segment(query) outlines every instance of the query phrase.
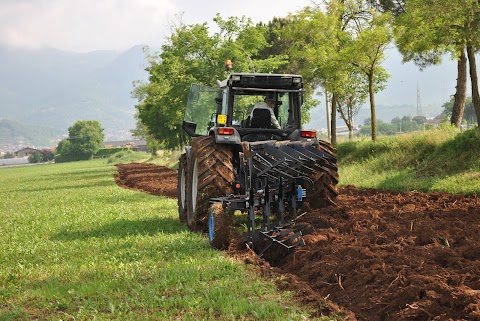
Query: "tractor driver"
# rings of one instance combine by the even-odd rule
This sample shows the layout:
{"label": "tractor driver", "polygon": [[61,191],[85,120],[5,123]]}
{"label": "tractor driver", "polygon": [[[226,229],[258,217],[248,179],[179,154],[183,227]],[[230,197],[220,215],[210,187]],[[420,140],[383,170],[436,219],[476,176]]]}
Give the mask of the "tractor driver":
{"label": "tractor driver", "polygon": [[[254,107],[250,116],[251,122],[251,127],[260,127],[278,129],[282,128],[278,122],[274,113],[275,102],[275,98],[273,93],[267,93],[265,98],[263,102],[256,103]],[[264,119],[259,119],[259,115],[263,113],[264,114],[270,114],[270,117],[262,118]]]}

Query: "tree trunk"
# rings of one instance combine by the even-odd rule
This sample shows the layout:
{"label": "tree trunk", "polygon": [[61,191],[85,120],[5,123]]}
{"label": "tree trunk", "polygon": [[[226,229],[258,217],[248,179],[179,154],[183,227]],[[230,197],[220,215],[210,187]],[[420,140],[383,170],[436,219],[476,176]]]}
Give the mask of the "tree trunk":
{"label": "tree trunk", "polygon": [[480,98],[478,86],[478,80],[476,64],[475,55],[475,51],[473,47],[469,41],[467,44],[467,52],[469,64],[472,94],[472,100],[474,108],[476,113],[477,119],[477,125],[480,130]]}
{"label": "tree trunk", "polygon": [[325,85],[324,83],[325,100],[326,104],[326,108],[327,126],[327,130],[328,138],[330,141],[331,143],[331,122],[330,117],[331,119],[331,114],[329,108],[329,104],[328,93]]}
{"label": "tree trunk", "polygon": [[333,92],[331,104],[332,108],[331,113],[331,143],[332,145],[336,145],[336,113],[337,107],[336,109],[337,103],[337,99],[338,101],[337,94]]}
{"label": "tree trunk", "polygon": [[455,125],[455,126],[460,129],[465,107],[466,93],[466,80],[467,76],[466,65],[467,59],[465,55],[464,48],[462,48],[458,62],[457,69],[458,74],[457,79],[456,92],[454,96],[454,104],[452,112],[451,123]]}
{"label": "tree trunk", "polygon": [[376,110],[374,98],[374,75],[372,70],[371,72],[367,73],[368,78],[369,94],[370,103],[371,117],[371,136],[373,141],[376,141],[377,126],[376,119]]}

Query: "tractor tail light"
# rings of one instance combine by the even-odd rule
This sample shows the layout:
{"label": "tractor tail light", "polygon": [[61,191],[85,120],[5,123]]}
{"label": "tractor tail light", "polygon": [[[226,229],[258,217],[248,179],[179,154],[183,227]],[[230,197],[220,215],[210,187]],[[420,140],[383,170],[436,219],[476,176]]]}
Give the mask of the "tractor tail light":
{"label": "tractor tail light", "polygon": [[316,131],[306,130],[302,130],[301,133],[301,137],[306,138],[316,138]]}
{"label": "tractor tail light", "polygon": [[218,134],[223,135],[233,135],[234,133],[234,129],[232,128],[226,127],[222,127],[218,129]]}

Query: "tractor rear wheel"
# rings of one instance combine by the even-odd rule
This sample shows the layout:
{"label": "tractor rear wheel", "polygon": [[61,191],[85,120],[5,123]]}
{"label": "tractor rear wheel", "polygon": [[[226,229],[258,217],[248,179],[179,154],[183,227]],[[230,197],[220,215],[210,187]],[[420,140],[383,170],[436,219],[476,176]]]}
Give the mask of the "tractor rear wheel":
{"label": "tractor rear wheel", "polygon": [[178,176],[177,194],[178,206],[179,218],[181,222],[186,222],[187,220],[186,194],[187,172],[187,161],[186,154],[182,154],[179,159]]}
{"label": "tractor rear wheel", "polygon": [[318,150],[329,155],[331,159],[326,159],[324,160],[330,164],[329,168],[322,166],[322,171],[310,176],[314,183],[314,188],[307,193],[310,207],[315,208],[323,208],[332,205],[336,205],[336,200],[338,193],[337,186],[339,178],[337,171],[337,167],[336,163],[337,161],[335,148],[327,142],[319,140],[319,146],[316,146]]}
{"label": "tractor rear wheel", "polygon": [[187,203],[187,220],[188,226],[192,229],[199,229],[206,230],[206,224],[208,212],[210,205],[210,198],[221,197],[233,193],[232,185],[234,181],[233,157],[232,151],[228,145],[222,144],[217,144],[213,136],[193,138],[192,146],[188,162]]}

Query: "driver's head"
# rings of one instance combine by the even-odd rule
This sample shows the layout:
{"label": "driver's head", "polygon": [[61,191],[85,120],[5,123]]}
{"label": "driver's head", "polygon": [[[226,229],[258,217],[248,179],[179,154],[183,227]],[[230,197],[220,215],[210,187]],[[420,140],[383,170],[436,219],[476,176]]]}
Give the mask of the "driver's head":
{"label": "driver's head", "polygon": [[266,104],[270,107],[274,107],[275,103],[275,98],[273,93],[267,93],[265,99]]}

